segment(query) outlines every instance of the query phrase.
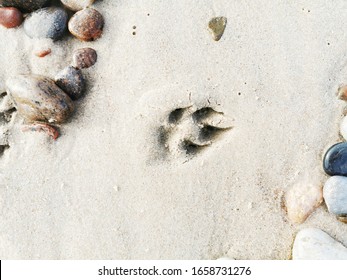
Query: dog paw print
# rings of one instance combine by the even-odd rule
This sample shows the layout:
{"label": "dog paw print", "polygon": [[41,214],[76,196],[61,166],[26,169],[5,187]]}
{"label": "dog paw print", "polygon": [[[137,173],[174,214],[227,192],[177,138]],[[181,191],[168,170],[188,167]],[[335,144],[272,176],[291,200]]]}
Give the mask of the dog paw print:
{"label": "dog paw print", "polygon": [[8,135],[12,124],[13,116],[16,110],[12,105],[11,101],[9,100],[9,96],[5,93],[1,93],[0,96],[0,159],[6,150],[10,147],[8,140]]}
{"label": "dog paw print", "polygon": [[178,108],[170,112],[163,124],[159,129],[159,142],[163,149],[166,156],[176,157],[183,155],[190,157],[196,156],[215,143],[225,133],[233,128],[232,120],[226,117],[223,112],[219,112],[210,107],[205,107],[197,109],[192,106],[188,107]]}

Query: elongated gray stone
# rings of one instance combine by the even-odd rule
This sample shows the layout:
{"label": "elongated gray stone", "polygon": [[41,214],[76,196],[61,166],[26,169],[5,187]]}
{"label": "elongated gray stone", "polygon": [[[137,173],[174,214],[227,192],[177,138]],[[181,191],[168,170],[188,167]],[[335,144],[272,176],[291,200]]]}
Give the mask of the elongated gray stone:
{"label": "elongated gray stone", "polygon": [[333,176],[328,179],[325,184],[323,190],[323,195],[324,199],[329,211],[334,214],[339,216],[343,216],[347,215],[347,177],[341,176]]}
{"label": "elongated gray stone", "polygon": [[26,12],[30,12],[41,8],[47,4],[48,0],[0,0],[0,5],[4,6],[5,7],[14,7]]}

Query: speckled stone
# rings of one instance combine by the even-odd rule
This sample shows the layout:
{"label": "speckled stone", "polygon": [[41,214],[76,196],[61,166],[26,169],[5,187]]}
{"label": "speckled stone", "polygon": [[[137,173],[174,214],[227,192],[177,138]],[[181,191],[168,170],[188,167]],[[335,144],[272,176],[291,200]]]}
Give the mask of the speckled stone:
{"label": "speckled stone", "polygon": [[0,5],[4,6],[5,7],[15,7],[21,10],[26,12],[30,12],[41,8],[46,5],[49,0],[0,0]]}
{"label": "speckled stone", "polygon": [[81,70],[75,68],[71,66],[68,66],[59,73],[57,75],[55,78],[55,81],[58,86],[74,100],[75,100],[81,97],[85,88],[85,80],[81,71]]}
{"label": "speckled stone", "polygon": [[24,28],[25,32],[29,37],[34,38],[50,38],[54,40],[59,39],[64,33],[66,29],[67,24],[68,16],[65,10],[60,8],[54,7],[44,8],[36,11],[29,15],[26,19],[24,23]]}
{"label": "speckled stone", "polygon": [[226,27],[227,22],[227,18],[225,17],[215,17],[210,20],[208,24],[208,27],[211,33],[213,38],[215,41],[219,41],[223,35]]}
{"label": "speckled stone", "polygon": [[68,26],[69,30],[74,36],[83,41],[92,41],[97,39],[101,37],[104,24],[104,19],[102,15],[96,10],[92,8],[86,8],[74,14],[74,16],[70,19]]}
{"label": "speckled stone", "polygon": [[38,75],[19,75],[6,80],[6,88],[12,99],[20,115],[28,122],[40,121],[52,123],[61,123],[67,120],[73,111],[74,109],[74,104],[68,95],[56,85],[54,81],[46,77]]}
{"label": "speckled stone", "polygon": [[332,176],[334,175],[338,175],[347,176],[347,142],[341,142],[343,143],[338,143],[332,146],[326,153],[323,160],[323,167],[325,171],[327,174]]}
{"label": "speckled stone", "polygon": [[347,216],[347,177],[341,176],[331,176],[326,182],[323,189],[323,196],[329,212],[334,214],[338,216]]}
{"label": "speckled stone", "polygon": [[12,7],[6,7],[4,8],[0,8],[0,24],[7,28],[14,28],[20,26],[23,21],[23,16],[21,12],[17,9]]}
{"label": "speckled stone", "polygon": [[73,61],[72,65],[76,68],[81,69],[88,68],[92,66],[96,63],[97,59],[97,54],[95,50],[91,48],[80,48],[82,49],[78,49],[73,52]]}
{"label": "speckled stone", "polygon": [[88,7],[93,4],[95,0],[60,0],[67,8],[73,11],[78,11]]}

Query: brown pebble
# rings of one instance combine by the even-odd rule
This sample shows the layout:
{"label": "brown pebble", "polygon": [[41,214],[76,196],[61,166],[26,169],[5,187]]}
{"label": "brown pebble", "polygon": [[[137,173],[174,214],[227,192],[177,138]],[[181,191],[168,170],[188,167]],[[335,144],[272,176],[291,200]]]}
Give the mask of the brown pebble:
{"label": "brown pebble", "polygon": [[337,97],[342,100],[347,101],[347,85],[342,85],[338,88]]}
{"label": "brown pebble", "polygon": [[0,8],[0,24],[7,28],[14,28],[20,26],[23,21],[23,16],[21,12],[17,9],[12,7],[3,7],[5,8]]}
{"label": "brown pebble", "polygon": [[91,48],[82,48],[75,51],[74,50],[73,57],[73,62],[72,66],[78,69],[88,68],[92,66],[96,63],[97,59],[97,54],[95,50]]}
{"label": "brown pebble", "polygon": [[86,8],[78,12],[73,15],[68,24],[68,28],[71,33],[72,34],[79,39],[83,41],[92,41],[97,39],[101,37],[104,24],[104,19],[102,15],[96,10],[92,8]]}
{"label": "brown pebble", "polygon": [[50,54],[51,53],[51,49],[47,49],[43,50],[40,50],[36,52],[35,53],[36,56],[41,58],[46,56]]}

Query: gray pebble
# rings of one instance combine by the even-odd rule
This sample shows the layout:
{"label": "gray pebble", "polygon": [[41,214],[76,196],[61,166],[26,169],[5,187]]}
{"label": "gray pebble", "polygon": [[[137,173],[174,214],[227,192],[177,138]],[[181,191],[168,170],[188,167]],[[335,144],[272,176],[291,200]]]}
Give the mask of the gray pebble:
{"label": "gray pebble", "polygon": [[71,66],[68,66],[59,73],[57,75],[55,78],[55,81],[58,86],[74,100],[75,100],[81,97],[85,88],[85,80],[81,71],[81,70],[75,68]]}
{"label": "gray pebble", "polygon": [[64,33],[67,27],[68,16],[65,10],[60,8],[54,7],[44,8],[36,11],[29,15],[26,19],[24,23],[24,28],[25,32],[29,37],[34,38],[50,38],[54,40],[59,39]]}
{"label": "gray pebble", "polygon": [[343,216],[347,215],[347,177],[341,176],[331,176],[326,182],[323,189],[323,195],[324,199],[329,211],[334,214],[339,216]]}
{"label": "gray pebble", "polygon": [[47,4],[48,0],[0,0],[0,6],[9,7],[14,7],[19,9],[25,12],[30,12],[41,8]]}
{"label": "gray pebble", "polygon": [[96,63],[97,59],[97,54],[95,50],[91,48],[82,48],[75,51],[74,50],[73,57],[73,64],[72,64],[74,67],[79,69],[88,68],[92,66]]}

